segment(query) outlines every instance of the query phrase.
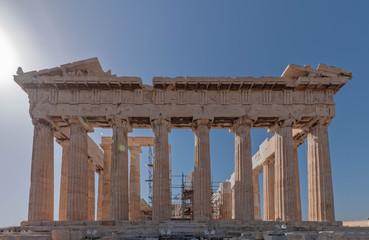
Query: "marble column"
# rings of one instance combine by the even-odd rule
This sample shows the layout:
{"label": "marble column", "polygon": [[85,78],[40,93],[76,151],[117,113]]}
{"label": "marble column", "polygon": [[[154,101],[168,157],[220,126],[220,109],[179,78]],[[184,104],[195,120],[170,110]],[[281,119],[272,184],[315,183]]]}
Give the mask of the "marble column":
{"label": "marble column", "polygon": [[153,185],[152,208],[152,220],[156,221],[161,220],[170,220],[171,216],[171,200],[170,177],[170,166],[169,153],[168,136],[168,132],[170,132],[170,122],[165,119],[156,119],[152,121],[153,130],[155,139],[154,140],[154,151],[153,174]]}
{"label": "marble column", "polygon": [[52,129],[45,123],[38,122],[34,121],[34,131],[32,155],[31,178],[31,182],[29,199],[28,220],[31,221],[38,221],[42,220],[49,221],[53,221],[54,203],[54,142]]}
{"label": "marble column", "polygon": [[98,175],[98,194],[97,211],[97,220],[100,221],[102,220],[102,216],[103,212],[102,208],[103,198],[103,183],[104,185],[103,176],[104,175],[103,170],[100,169],[97,171]]}
{"label": "marble column", "polygon": [[260,195],[259,178],[259,172],[253,172],[253,186],[254,204],[254,217],[255,221],[261,221],[260,201]]}
{"label": "marble column", "polygon": [[68,168],[69,148],[69,139],[65,139],[67,140],[58,140],[58,142],[62,147],[62,157],[61,176],[60,185],[59,216],[59,221],[65,221],[67,220],[66,216],[67,208],[67,198],[68,178]]}
{"label": "marble column", "polygon": [[271,161],[267,161],[263,166],[263,192],[264,212],[264,221],[268,221],[266,220],[272,221],[275,219],[274,208],[274,184],[275,180],[274,171],[274,159]]}
{"label": "marble column", "polygon": [[231,192],[232,194],[232,219],[235,219],[235,214],[236,216],[235,211],[235,190],[233,185]]}
{"label": "marble column", "polygon": [[87,132],[85,128],[77,121],[70,121],[70,142],[69,153],[68,176],[67,203],[67,220],[88,220],[88,155],[87,136]]}
{"label": "marble column", "polygon": [[300,184],[299,177],[299,171],[298,152],[298,143],[295,139],[294,144],[294,156],[295,166],[294,164],[295,171],[295,175],[296,191],[296,195],[297,213],[297,219],[298,221],[302,221],[302,217],[301,202]]}
{"label": "marble column", "polygon": [[130,155],[130,163],[129,186],[129,219],[132,220],[138,220],[142,217],[141,214],[141,208],[140,210],[141,205],[140,203],[141,199],[140,176],[140,154],[142,151],[140,146],[131,146],[129,147]]}
{"label": "marble column", "polygon": [[223,220],[231,220],[232,218],[232,193],[231,182],[225,181],[227,182],[223,182],[220,184],[221,194],[221,200],[220,215],[220,219]]}
{"label": "marble column", "polygon": [[195,144],[194,171],[194,186],[193,184],[194,193],[193,212],[194,220],[200,221],[204,221],[212,219],[211,196],[211,176],[210,157],[210,153],[209,134],[211,125],[211,121],[207,119],[194,120]]}
{"label": "marble column", "polygon": [[110,220],[128,220],[128,216],[129,212],[128,203],[128,139],[127,135],[130,130],[130,127],[127,121],[123,120],[115,120],[113,123],[112,156],[111,157],[111,168],[110,205]]}
{"label": "marble column", "polygon": [[102,137],[101,139],[101,143],[100,145],[104,151],[104,166],[102,178],[103,185],[102,189],[103,193],[102,202],[102,220],[110,220],[110,191],[111,171],[111,167],[112,145],[112,138],[110,137]]}
{"label": "marble column", "polygon": [[88,220],[91,221],[95,221],[95,166],[92,161],[92,159],[89,160],[88,173]]}
{"label": "marble column", "polygon": [[234,212],[236,220],[247,221],[254,221],[254,196],[253,189],[252,166],[251,139],[250,130],[252,122],[249,120],[241,118],[236,121],[232,129],[231,129],[235,134],[235,177],[234,190],[234,196],[235,210]]}
{"label": "marble column", "polygon": [[328,133],[328,127],[329,121],[325,122],[321,122],[316,126],[312,128],[308,134],[308,186],[309,218],[310,221],[327,221],[325,222],[335,221],[333,192],[331,166]]}
{"label": "marble column", "polygon": [[297,210],[296,191],[295,168],[294,150],[292,134],[292,127],[293,121],[291,120],[280,121],[278,128],[276,132],[275,149],[275,219],[283,221],[297,221]]}

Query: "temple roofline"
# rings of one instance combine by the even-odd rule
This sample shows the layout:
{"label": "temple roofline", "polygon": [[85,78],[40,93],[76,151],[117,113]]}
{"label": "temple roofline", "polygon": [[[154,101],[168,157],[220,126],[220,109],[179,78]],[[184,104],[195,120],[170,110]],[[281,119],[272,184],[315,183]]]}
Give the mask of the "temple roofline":
{"label": "temple roofline", "polygon": [[328,89],[336,92],[353,77],[350,71],[323,64],[319,64],[316,70],[308,66],[301,66],[293,64],[288,65],[281,76],[271,77],[180,77],[153,77],[152,85],[144,85],[141,78],[137,77],[117,76],[111,74],[111,70],[104,72],[97,57],[88,59],[62,65],[58,67],[36,71],[24,72],[20,67],[14,77],[15,81],[22,87],[26,93],[30,89],[35,89],[40,88],[64,90],[67,89],[99,89],[103,90],[114,89],[128,90],[145,89],[180,90],[213,90],[217,91],[222,90],[229,90],[233,91],[253,89],[254,90],[279,90],[284,89],[295,90],[313,89],[326,90]]}

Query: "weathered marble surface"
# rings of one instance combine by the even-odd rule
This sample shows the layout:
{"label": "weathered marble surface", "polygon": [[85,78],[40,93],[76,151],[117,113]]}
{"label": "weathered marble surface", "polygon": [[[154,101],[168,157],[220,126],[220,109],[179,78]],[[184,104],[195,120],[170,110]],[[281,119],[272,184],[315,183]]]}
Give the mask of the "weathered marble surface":
{"label": "weathered marble surface", "polygon": [[[23,222],[21,227],[13,227],[4,229],[0,229],[0,240],[13,239],[16,235],[18,239],[51,240],[78,240],[87,237],[97,239],[115,239],[145,237],[152,238],[167,238],[182,239],[186,236],[201,238],[216,238],[240,239],[244,238],[253,239],[266,239],[274,233],[279,232],[285,236],[287,240],[320,239],[361,239],[365,240],[369,239],[369,227],[343,227],[341,222],[322,223],[320,222],[297,222],[293,223],[287,222],[259,222],[249,221],[245,222],[237,221],[214,221],[206,223],[202,223],[187,221],[134,221],[110,221],[100,222],[74,221],[72,222]],[[20,231],[22,230],[26,231],[31,230],[31,233],[27,233],[21,236]],[[283,224],[287,225],[285,229],[279,229],[275,226],[280,226]],[[4,235],[4,230],[13,231],[10,235]],[[169,235],[165,234],[170,230]]]}
{"label": "weathered marble surface", "polygon": [[[299,190],[297,147],[306,136],[308,137],[309,191],[309,219],[319,221],[334,221],[334,206],[327,126],[335,114],[334,96],[352,77],[351,72],[322,64],[316,70],[307,66],[289,65],[280,77],[239,77],[235,78],[219,77],[179,77],[175,78],[155,77],[152,86],[142,84],[141,79],[136,77],[119,77],[103,71],[96,57],[50,69],[28,72],[19,69],[14,79],[29,96],[31,118],[35,124],[29,214],[29,220],[53,220],[53,203],[53,155],[52,148],[53,136],[59,142],[70,141],[69,148],[65,148],[65,160],[63,164],[68,166],[69,171],[62,173],[60,219],[77,220],[95,219],[95,214],[92,210],[93,171],[100,171],[98,219],[125,220],[129,219],[128,142],[127,132],[134,128],[152,128],[155,135],[153,206],[153,220],[170,220],[170,190],[168,133],[171,128],[192,128],[195,133],[194,198],[194,220],[207,221],[211,220],[211,188],[209,130],[213,128],[229,128],[236,133],[235,162],[235,179],[239,186],[234,188],[236,219],[247,220],[260,219],[260,197],[257,174],[261,172],[263,164],[269,158],[268,154],[274,154],[274,219],[295,221],[301,219],[301,202]],[[251,160],[250,128],[267,128],[276,133]],[[86,134],[96,127],[113,128],[113,139],[111,149],[107,147],[104,154]],[[139,191],[132,178],[132,193]],[[88,170],[88,158],[92,160],[91,171]],[[138,195],[132,194],[133,199]]]}
{"label": "weathered marble surface", "polygon": [[210,151],[209,134],[211,121],[207,119],[200,119],[196,121],[194,126],[195,138],[194,174],[193,187],[194,194],[193,207],[193,219],[197,221],[206,221],[212,219],[211,198],[211,176],[210,155]]}
{"label": "weathered marble surface", "polygon": [[111,166],[110,195],[110,220],[128,220],[129,211],[128,202],[128,150],[128,131],[130,131],[130,128],[127,122],[123,120],[114,120],[113,125],[113,136],[112,145]]}
{"label": "weathered marble surface", "polygon": [[254,184],[254,180],[252,172],[251,143],[251,139],[250,130],[252,122],[247,119],[239,119],[233,127],[232,131],[235,132],[235,172],[234,179],[235,177],[234,186],[234,198],[235,220],[251,221],[255,219],[254,212],[254,188],[256,191]]}

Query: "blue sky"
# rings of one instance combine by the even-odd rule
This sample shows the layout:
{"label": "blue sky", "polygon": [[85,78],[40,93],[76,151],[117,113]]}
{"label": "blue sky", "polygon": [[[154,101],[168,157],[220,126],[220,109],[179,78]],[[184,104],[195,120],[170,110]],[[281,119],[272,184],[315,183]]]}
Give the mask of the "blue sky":
{"label": "blue sky", "polygon": [[[33,127],[28,112],[28,97],[13,81],[11,76],[19,65],[25,71],[38,70],[92,57],[98,57],[104,69],[120,76],[139,76],[145,84],[150,84],[153,76],[280,76],[288,64],[311,64],[315,68],[320,62],[353,71],[353,79],[335,96],[336,116],[329,128],[336,216],[337,220],[362,219],[369,217],[369,208],[367,202],[369,195],[368,126],[369,116],[368,95],[369,83],[367,76],[369,49],[369,28],[368,1],[233,1],[28,1],[5,1],[0,2],[0,163],[0,226],[17,225],[27,217]],[[211,162],[213,180],[217,182],[226,180],[234,170],[234,135],[225,130],[211,130]],[[169,136],[172,146],[173,174],[180,174],[183,170],[187,175],[193,168],[193,155],[194,137],[192,131],[173,129]],[[307,220],[307,188],[306,143],[299,148],[300,179],[301,185],[303,218]],[[60,147],[55,145],[55,214],[57,217],[61,154]],[[252,149],[255,154],[259,145],[268,135],[265,129],[253,129],[252,134]],[[97,129],[91,136],[99,143],[99,136],[110,136],[112,131]],[[146,178],[147,168],[143,164],[147,159],[147,148],[141,155],[142,181]],[[143,136],[152,135],[152,130],[135,130],[130,136]],[[147,195],[147,185],[142,182],[142,196]]]}

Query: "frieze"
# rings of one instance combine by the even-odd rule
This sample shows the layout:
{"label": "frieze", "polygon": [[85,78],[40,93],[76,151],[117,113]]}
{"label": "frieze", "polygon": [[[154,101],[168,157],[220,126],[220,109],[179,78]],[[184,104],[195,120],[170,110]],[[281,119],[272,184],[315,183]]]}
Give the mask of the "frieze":
{"label": "frieze", "polygon": [[242,105],[257,104],[269,105],[278,104],[290,105],[293,104],[334,104],[334,91],[314,91],[310,90],[302,91],[294,91],[290,90],[276,91],[269,90],[257,91],[248,90],[242,91],[231,91],[227,90],[217,91],[194,91],[174,90],[170,91],[160,90],[144,90],[138,89],[133,91],[127,90],[54,90],[32,89],[29,92],[30,103],[34,104],[41,102],[46,102],[54,104],[62,103],[69,104],[160,104],[176,104],[180,105],[187,104],[197,104],[201,105],[216,104],[224,105],[233,104],[244,104]]}

